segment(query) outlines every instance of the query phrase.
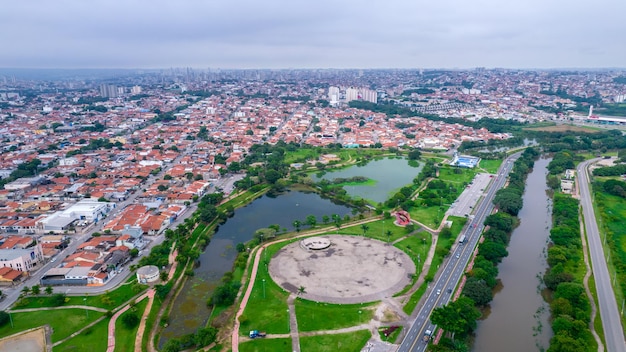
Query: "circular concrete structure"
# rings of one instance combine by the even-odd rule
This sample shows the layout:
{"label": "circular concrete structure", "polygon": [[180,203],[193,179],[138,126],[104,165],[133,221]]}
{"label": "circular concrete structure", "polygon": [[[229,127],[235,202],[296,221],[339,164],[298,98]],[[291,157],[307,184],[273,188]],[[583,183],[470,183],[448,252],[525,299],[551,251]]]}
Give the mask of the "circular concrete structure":
{"label": "circular concrete structure", "polygon": [[304,249],[313,250],[321,250],[326,249],[330,247],[331,243],[330,239],[329,239],[325,237],[310,237],[302,240],[301,243]]}
{"label": "circular concrete structure", "polygon": [[[330,241],[330,245],[325,249],[311,250],[304,246],[302,241],[295,242],[284,247],[274,255],[269,264],[270,275],[275,282],[288,291],[299,294],[303,298],[316,301],[342,304],[370,302],[391,296],[402,289],[411,282],[411,277],[415,272],[415,265],[408,255],[397,248],[380,241],[359,236],[332,235],[321,237]],[[300,287],[304,287],[304,292],[300,292]]]}
{"label": "circular concrete structure", "polygon": [[148,265],[139,268],[136,273],[136,277],[137,277],[139,283],[149,283],[154,282],[158,280],[160,276],[160,272],[157,266],[152,265]]}

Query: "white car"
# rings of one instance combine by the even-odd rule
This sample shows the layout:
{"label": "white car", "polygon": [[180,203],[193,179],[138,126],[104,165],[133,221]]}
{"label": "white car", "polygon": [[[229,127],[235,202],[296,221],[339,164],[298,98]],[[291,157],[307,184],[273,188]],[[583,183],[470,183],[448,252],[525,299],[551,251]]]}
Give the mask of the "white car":
{"label": "white car", "polygon": [[436,292],[437,295],[440,295],[441,291],[439,288]]}

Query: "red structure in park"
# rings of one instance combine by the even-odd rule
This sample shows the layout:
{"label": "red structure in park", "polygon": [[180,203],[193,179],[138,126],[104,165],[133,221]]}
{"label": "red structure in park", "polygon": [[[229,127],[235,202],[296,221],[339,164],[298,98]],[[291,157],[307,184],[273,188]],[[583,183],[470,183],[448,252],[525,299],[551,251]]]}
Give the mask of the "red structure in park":
{"label": "red structure in park", "polygon": [[403,210],[400,210],[395,213],[396,219],[395,224],[399,226],[405,226],[409,224],[410,222],[410,216],[408,212]]}

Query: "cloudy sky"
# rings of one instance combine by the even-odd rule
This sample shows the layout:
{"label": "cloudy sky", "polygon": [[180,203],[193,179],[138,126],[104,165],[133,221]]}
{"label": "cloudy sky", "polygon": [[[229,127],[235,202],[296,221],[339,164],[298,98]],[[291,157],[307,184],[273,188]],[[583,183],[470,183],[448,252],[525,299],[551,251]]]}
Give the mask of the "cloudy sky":
{"label": "cloudy sky", "polygon": [[521,68],[626,67],[626,0],[386,0],[382,1],[354,0],[160,0],[43,0],[7,1],[0,4],[0,67],[41,68],[152,68],[175,67],[214,68],[447,68],[496,67]]}

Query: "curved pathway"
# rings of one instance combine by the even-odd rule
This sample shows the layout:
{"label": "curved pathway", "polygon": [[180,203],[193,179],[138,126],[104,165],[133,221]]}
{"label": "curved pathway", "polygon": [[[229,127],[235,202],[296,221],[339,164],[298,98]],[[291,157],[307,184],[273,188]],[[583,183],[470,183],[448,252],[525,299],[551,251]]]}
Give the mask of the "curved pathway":
{"label": "curved pathway", "polygon": [[[130,303],[126,305],[126,306],[116,312],[111,318],[108,325],[108,339],[107,352],[114,352],[115,348],[115,325],[117,318],[131,307]],[[154,293],[152,289],[151,289],[143,295],[136,299],[135,302],[138,302],[149,296],[151,294],[153,295]]]}
{"label": "curved pathway", "polygon": [[[296,235],[298,236],[283,238],[272,242],[268,242],[259,247],[253,252],[254,256],[252,268],[246,290],[243,296],[235,317],[235,323],[231,337],[232,352],[238,352],[239,334],[239,326],[240,328],[239,318],[243,313],[250,297],[258,269],[258,265],[261,259],[263,251],[265,250],[267,246],[286,241],[292,240],[296,238],[306,237],[325,233],[334,229],[334,225],[317,230],[310,231]],[[375,216],[375,217],[358,221],[350,224],[350,227],[366,223],[377,221],[381,219],[381,216]],[[295,322],[295,311],[293,319]]]}

